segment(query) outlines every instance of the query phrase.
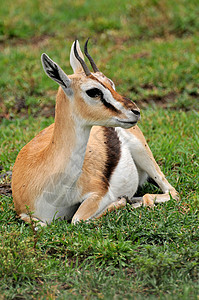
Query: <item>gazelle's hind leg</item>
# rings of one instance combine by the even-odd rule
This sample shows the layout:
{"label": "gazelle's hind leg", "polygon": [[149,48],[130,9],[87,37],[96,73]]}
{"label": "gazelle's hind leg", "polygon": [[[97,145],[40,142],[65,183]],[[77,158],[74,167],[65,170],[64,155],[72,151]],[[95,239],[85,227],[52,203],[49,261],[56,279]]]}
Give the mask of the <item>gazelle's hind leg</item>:
{"label": "gazelle's hind leg", "polygon": [[98,194],[93,193],[85,200],[82,203],[79,207],[72,219],[72,223],[75,224],[80,221],[83,220],[87,220],[95,218],[99,218],[106,214],[108,212],[124,207],[126,204],[126,198],[124,197],[120,199],[117,199],[117,201],[111,203],[108,201],[103,201],[106,200],[106,195],[105,197],[97,195]]}
{"label": "gazelle's hind leg", "polygon": [[123,198],[119,199],[116,201],[112,203],[99,215],[98,214],[97,218],[103,217],[101,216],[105,215],[109,212],[119,209],[126,206],[127,201],[125,197],[121,197]]}
{"label": "gazelle's hind leg", "polygon": [[138,169],[138,172],[142,173],[146,173],[150,178],[152,178],[159,187],[162,190],[163,194],[146,194],[142,197],[136,200],[136,198],[132,198],[133,206],[137,207],[142,205],[147,206],[152,206],[156,203],[162,203],[170,200],[171,197],[177,200],[179,199],[178,193],[173,186],[171,186],[160,169],[154,158],[152,153],[141,131],[138,126],[129,129],[121,131],[122,138],[124,138],[128,144],[131,154]]}

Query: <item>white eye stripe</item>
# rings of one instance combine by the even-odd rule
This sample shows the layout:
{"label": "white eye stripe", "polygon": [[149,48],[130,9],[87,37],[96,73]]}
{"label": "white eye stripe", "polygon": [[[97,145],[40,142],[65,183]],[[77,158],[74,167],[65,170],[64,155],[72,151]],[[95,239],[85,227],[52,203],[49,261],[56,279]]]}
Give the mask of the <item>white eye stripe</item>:
{"label": "white eye stripe", "polygon": [[120,110],[120,111],[124,109],[123,105],[114,98],[110,90],[106,88],[103,87],[104,99],[118,110]]}

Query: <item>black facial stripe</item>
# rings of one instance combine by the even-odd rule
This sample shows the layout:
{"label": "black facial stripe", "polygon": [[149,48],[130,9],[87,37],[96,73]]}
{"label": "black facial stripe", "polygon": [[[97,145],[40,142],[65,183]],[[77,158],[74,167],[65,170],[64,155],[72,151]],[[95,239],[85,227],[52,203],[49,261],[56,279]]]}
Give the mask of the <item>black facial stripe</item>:
{"label": "black facial stripe", "polygon": [[103,94],[100,99],[102,103],[103,103],[105,107],[115,112],[119,112],[119,110],[117,109],[111,104],[104,99]]}

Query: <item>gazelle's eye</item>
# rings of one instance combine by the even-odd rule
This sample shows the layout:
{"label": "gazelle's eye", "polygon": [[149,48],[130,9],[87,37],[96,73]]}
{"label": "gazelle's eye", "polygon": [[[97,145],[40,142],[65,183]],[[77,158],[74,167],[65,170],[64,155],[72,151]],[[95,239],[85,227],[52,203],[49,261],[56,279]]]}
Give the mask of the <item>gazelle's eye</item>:
{"label": "gazelle's eye", "polygon": [[102,94],[101,90],[100,90],[97,88],[93,88],[86,91],[86,92],[89,97],[94,98],[101,96],[102,96]]}

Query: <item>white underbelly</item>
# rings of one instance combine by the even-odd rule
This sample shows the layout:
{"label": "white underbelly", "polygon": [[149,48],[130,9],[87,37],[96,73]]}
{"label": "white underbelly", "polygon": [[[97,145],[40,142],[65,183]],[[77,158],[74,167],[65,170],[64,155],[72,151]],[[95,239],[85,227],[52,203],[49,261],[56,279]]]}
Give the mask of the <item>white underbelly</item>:
{"label": "white underbelly", "polygon": [[128,148],[129,147],[123,146],[121,150],[121,157],[119,162],[112,176],[111,177],[109,188],[109,194],[111,198],[111,200],[116,201],[118,197],[125,196],[129,198],[133,197],[133,196],[137,190],[139,183],[139,178],[138,171],[132,157]]}

